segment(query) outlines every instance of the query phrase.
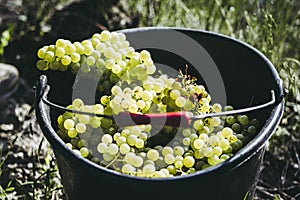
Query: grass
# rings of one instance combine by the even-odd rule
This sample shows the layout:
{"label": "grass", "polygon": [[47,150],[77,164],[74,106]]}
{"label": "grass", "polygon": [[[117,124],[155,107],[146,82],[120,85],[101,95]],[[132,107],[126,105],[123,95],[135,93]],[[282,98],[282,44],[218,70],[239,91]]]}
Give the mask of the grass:
{"label": "grass", "polygon": [[[3,199],[7,197],[9,193],[13,192],[15,189],[15,188],[11,186],[12,182],[12,180],[10,180],[7,184],[3,186],[1,184],[0,187],[0,198]],[[0,161],[0,178],[2,175],[3,171],[3,167],[5,160],[6,162],[7,156],[8,155],[2,155],[2,150],[0,153],[1,160]]]}
{"label": "grass", "polygon": [[[266,199],[279,200],[300,198],[300,182],[299,178],[300,155],[300,119],[299,115],[300,109],[300,62],[299,58],[300,54],[300,5],[299,1],[293,0],[278,1],[274,0],[251,0],[247,1],[231,0],[213,0],[209,1],[201,0],[196,1],[190,0],[176,0],[172,1],[166,0],[119,0],[109,4],[107,8],[96,3],[95,9],[99,9],[98,13],[108,10],[103,16],[109,23],[95,21],[88,26],[96,26],[90,31],[100,28],[116,29],[134,26],[168,26],[185,27],[218,32],[241,40],[255,47],[267,56],[277,69],[287,91],[285,98],[286,104],[282,120],[267,145],[267,149],[260,179],[258,183],[255,199]],[[29,180],[17,179],[0,182],[0,199],[8,199],[17,193],[22,193],[24,199],[54,199],[63,190],[58,180],[57,167],[53,153],[50,148],[46,153],[42,153],[42,144],[47,141],[42,140],[30,158],[32,162],[38,164],[31,167],[33,177]],[[60,37],[59,31],[49,24],[54,14],[69,5],[79,1],[40,1],[42,6],[34,1],[24,0],[22,6],[15,6],[15,20],[8,20],[0,26],[0,31],[10,30],[11,42],[29,37],[34,39],[34,41],[41,42],[44,37],[52,31],[56,30],[56,36]],[[9,152],[1,152],[0,167],[0,178],[4,176],[4,166],[7,162]],[[121,20],[133,21],[130,26]],[[5,51],[6,43],[1,43],[1,48]],[[117,14],[111,14],[113,9],[117,9]],[[32,71],[30,64],[25,71]],[[35,49],[30,52],[25,52],[33,54]],[[38,12],[31,12],[31,10],[38,10]],[[0,5],[9,2],[3,1]]]}

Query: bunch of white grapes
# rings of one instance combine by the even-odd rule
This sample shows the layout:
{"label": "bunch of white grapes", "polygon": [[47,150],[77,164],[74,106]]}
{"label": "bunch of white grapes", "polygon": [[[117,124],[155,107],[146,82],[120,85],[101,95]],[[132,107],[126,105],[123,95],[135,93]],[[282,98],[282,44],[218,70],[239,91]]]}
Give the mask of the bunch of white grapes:
{"label": "bunch of white grapes", "polygon": [[[231,157],[253,138],[259,127],[258,121],[250,118],[246,115],[241,115],[221,117],[209,117],[191,121],[188,126],[173,126],[155,127],[154,123],[130,126],[119,126],[115,120],[98,116],[64,112],[57,119],[58,127],[57,134],[65,141],[66,145],[76,153],[104,167],[129,175],[151,178],[160,178],[185,175],[199,171],[211,166],[217,165]],[[196,79],[187,74],[183,74],[179,69],[178,77],[170,77],[157,70],[149,52],[145,50],[138,52],[133,49],[123,33],[104,31],[93,35],[91,39],[73,43],[64,39],[58,39],[54,45],[45,46],[39,49],[37,54],[40,59],[37,63],[37,68],[41,70],[60,70],[65,71],[69,69],[74,73],[80,70],[87,72],[97,70],[96,75],[105,74],[105,78],[100,81],[98,86],[99,92],[109,91],[102,95],[97,104],[89,105],[79,98],[74,99],[68,108],[91,113],[115,116],[122,112],[146,114],[151,113],[161,113],[183,111],[194,115],[214,112],[215,113],[233,109],[232,105],[223,107],[219,103],[211,104],[211,97],[203,85],[196,83]],[[160,133],[162,138],[172,136],[167,143],[160,143],[159,139],[154,143],[150,140]]]}

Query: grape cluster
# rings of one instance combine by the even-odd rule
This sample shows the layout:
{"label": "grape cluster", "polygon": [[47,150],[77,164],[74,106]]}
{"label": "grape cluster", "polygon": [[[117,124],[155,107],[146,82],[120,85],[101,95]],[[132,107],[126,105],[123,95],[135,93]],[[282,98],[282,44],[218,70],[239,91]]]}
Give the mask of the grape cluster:
{"label": "grape cluster", "polygon": [[[254,137],[259,127],[258,121],[245,115],[218,117],[209,117],[192,121],[188,127],[175,127],[171,126],[157,127],[151,123],[140,125],[120,127],[116,121],[107,118],[68,112],[64,112],[57,118],[58,128],[57,134],[64,140],[67,146],[79,155],[107,168],[129,175],[151,178],[159,178],[186,175],[216,165],[230,158]],[[145,50],[138,52],[131,47],[124,34],[116,32],[103,31],[98,34],[94,34],[91,39],[72,43],[67,40],[58,39],[55,45],[45,46],[38,50],[38,55],[40,59],[37,63],[38,69],[43,70],[51,69],[65,71],[69,68],[73,72],[96,69],[116,77],[114,81],[107,79],[100,81],[98,88],[102,88],[106,81],[110,82],[105,88],[109,88],[109,92],[101,97],[97,104],[89,105],[79,98],[74,99],[68,108],[98,114],[117,115],[121,112],[138,113],[161,113],[181,111],[185,111],[193,115],[215,112],[216,113],[233,109],[232,105],[223,107],[219,103],[211,104],[211,97],[203,85],[196,83],[196,79],[187,74],[183,74],[179,69],[178,77],[171,77],[157,70],[152,59],[149,51]],[[171,139],[165,144],[158,142],[150,145],[151,138],[160,133],[162,137],[172,135]]]}
{"label": "grape cluster", "polygon": [[98,87],[98,91],[103,94],[111,88],[121,78],[128,81],[135,80],[146,80],[149,74],[150,75],[157,71],[149,52],[145,50],[140,52],[136,52],[126,39],[125,34],[120,32],[112,32],[105,30],[100,33],[96,33],[92,35],[91,39],[86,39],[80,42],[78,41],[72,42],[66,39],[60,39],[56,40],[55,44],[47,45],[44,46],[37,51],[37,55],[39,59],[36,64],[37,68],[42,71],[49,70],[56,70],[65,71],[69,70],[76,74],[80,70],[81,73],[85,73],[100,79]]}

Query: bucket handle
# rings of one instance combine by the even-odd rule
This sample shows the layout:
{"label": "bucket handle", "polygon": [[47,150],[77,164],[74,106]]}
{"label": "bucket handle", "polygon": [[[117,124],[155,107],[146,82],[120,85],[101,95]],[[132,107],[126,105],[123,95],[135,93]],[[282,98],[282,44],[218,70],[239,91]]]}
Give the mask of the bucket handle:
{"label": "bucket handle", "polygon": [[215,113],[211,113],[196,115],[191,115],[191,113],[186,111],[171,112],[163,113],[155,113],[145,114],[125,112],[121,112],[116,115],[110,115],[94,113],[71,109],[57,104],[52,102],[47,99],[47,96],[50,90],[50,86],[47,83],[47,78],[43,75],[40,80],[44,83],[39,85],[44,87],[40,93],[40,100],[49,106],[66,112],[70,112],[78,114],[88,115],[92,116],[101,117],[117,121],[118,126],[122,127],[126,126],[130,126],[146,124],[159,125],[167,125],[177,127],[187,126],[190,125],[191,121],[194,120],[211,117],[224,116],[240,114],[257,110],[267,107],[274,104],[276,102],[274,90],[271,90],[271,99],[268,101],[254,106],[226,111]]}

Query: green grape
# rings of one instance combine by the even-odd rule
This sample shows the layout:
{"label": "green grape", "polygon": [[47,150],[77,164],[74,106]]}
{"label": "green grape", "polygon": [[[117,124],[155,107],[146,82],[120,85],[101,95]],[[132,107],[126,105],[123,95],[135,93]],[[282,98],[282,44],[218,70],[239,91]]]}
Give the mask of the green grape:
{"label": "green grape", "polygon": [[96,66],[99,68],[101,68],[105,66],[105,61],[101,58],[99,58],[96,62]]}
{"label": "green grape", "polygon": [[246,139],[244,135],[242,134],[237,134],[236,136],[238,137],[236,138],[244,142],[245,140],[246,142]]}
{"label": "green grape", "polygon": [[191,139],[188,137],[186,137],[182,139],[182,141],[183,145],[188,146],[190,146],[191,142]]}
{"label": "green grape", "polygon": [[213,147],[217,145],[219,141],[219,138],[215,135],[210,136],[208,139],[208,143],[211,144],[209,145]]}
{"label": "green grape", "polygon": [[221,139],[220,139],[218,143],[218,146],[223,150],[227,150],[229,148],[230,144],[229,140],[225,138]]}
{"label": "green grape", "polygon": [[130,164],[133,163],[136,156],[135,153],[131,152],[129,152],[124,156],[124,160],[125,162]]}
{"label": "green grape", "polygon": [[247,130],[250,134],[255,134],[256,132],[256,127],[252,125],[248,127]]}
{"label": "green grape", "polygon": [[111,119],[102,118],[101,121],[101,127],[106,128],[107,128],[111,127],[113,122],[112,121]]}
{"label": "green grape", "polygon": [[251,125],[257,127],[258,127],[259,123],[260,122],[256,119],[251,119],[250,124]]}
{"label": "green grape", "polygon": [[234,122],[235,124],[235,117],[233,116],[227,116],[226,119],[226,123],[229,123],[227,124],[232,125]]}
{"label": "green grape", "polygon": [[66,119],[64,122],[64,127],[66,130],[70,130],[70,129],[74,128],[75,124],[75,122],[71,119]]}
{"label": "green grape", "polygon": [[38,58],[43,59],[45,58],[45,54],[47,50],[47,46],[44,47],[39,49],[37,53]]}
{"label": "green grape", "polygon": [[202,140],[198,138],[194,140],[193,140],[192,144],[192,148],[200,150],[198,149],[201,149],[204,145],[204,144],[203,140]]}
{"label": "green grape", "polygon": [[203,159],[204,157],[203,149],[199,150],[194,150],[194,157],[197,159]]}
{"label": "green grape", "polygon": [[207,160],[208,164],[213,166],[219,164],[220,163],[220,159],[217,155],[213,155],[213,156],[208,158]]}
{"label": "green grape", "polygon": [[194,166],[195,162],[195,161],[194,157],[190,156],[185,156],[187,157],[184,157],[183,161],[182,161],[184,166],[188,168],[190,168]]}
{"label": "green grape", "polygon": [[74,154],[76,154],[78,156],[82,156],[79,150],[77,149],[73,149]]}
{"label": "green grape", "polygon": [[78,63],[71,63],[70,68],[71,68],[71,72],[73,73],[77,73],[80,67],[80,64]]}
{"label": "green grape", "polygon": [[133,135],[129,135],[127,138],[127,143],[131,146],[135,146],[137,142],[138,138],[137,136],[132,134]]}
{"label": "green grape", "polygon": [[94,35],[93,34],[91,41],[91,42],[93,46],[94,47],[95,47],[101,43],[100,39],[101,40],[100,35],[99,37]]}
{"label": "green grape", "polygon": [[69,149],[73,149],[73,145],[70,143],[66,143],[66,145]]}
{"label": "green grape", "polygon": [[89,124],[89,125],[95,129],[99,127],[100,127],[101,123],[100,119],[94,117],[90,119]]}
{"label": "green grape", "polygon": [[104,134],[101,139],[102,143],[108,144],[107,145],[112,143],[113,141],[113,139],[111,135],[109,134]]}
{"label": "green grape", "polygon": [[136,142],[135,146],[139,149],[143,148],[145,144],[144,140],[140,138],[138,138]]}
{"label": "green grape", "polygon": [[92,56],[88,56],[86,60],[86,64],[89,66],[91,66],[95,65],[96,61],[94,57]]}
{"label": "green grape", "polygon": [[170,175],[169,171],[165,168],[160,169],[159,171],[164,173],[165,175],[165,177],[169,177]]}
{"label": "green grape", "polygon": [[120,146],[120,152],[121,154],[125,154],[125,155],[130,152],[130,146],[126,143],[122,143]]}
{"label": "green grape", "polygon": [[76,127],[76,131],[79,133],[84,133],[86,130],[86,125],[83,123],[77,123],[75,129]]}
{"label": "green grape", "polygon": [[213,147],[213,154],[218,156],[222,156],[221,155],[223,152],[222,148],[218,146],[214,146],[216,147]]}
{"label": "green grape", "polygon": [[236,135],[232,135],[229,139],[230,143],[233,143],[237,141],[238,139]]}
{"label": "green grape", "polygon": [[151,174],[155,172],[155,166],[152,164],[147,164],[143,166],[145,167],[141,168],[143,169],[141,170],[147,174]]}
{"label": "green grape", "polygon": [[101,53],[105,52],[106,48],[106,45],[105,44],[100,42],[100,43],[97,44],[96,49],[98,51]]}
{"label": "green grape", "polygon": [[217,103],[216,103],[212,105],[212,111],[216,113],[218,113],[222,111],[222,107],[221,104]]}
{"label": "green grape", "polygon": [[136,105],[137,105],[139,109],[144,109],[146,105],[145,101],[140,99],[140,100],[137,101]]}
{"label": "green grape", "polygon": [[63,115],[59,115],[57,119],[57,123],[60,124],[62,124],[64,121]]}
{"label": "green grape", "polygon": [[149,91],[152,90],[154,85],[153,85],[152,81],[148,80],[147,80],[143,82],[143,87],[144,89]]}
{"label": "green grape", "polygon": [[139,108],[136,104],[130,104],[128,110],[129,112],[133,113],[137,113],[137,112]]}
{"label": "green grape", "polygon": [[231,127],[234,132],[239,133],[241,129],[241,127],[239,123],[234,123],[234,125],[233,123]]}
{"label": "green grape", "polygon": [[190,100],[186,100],[186,102],[184,106],[183,105],[183,109],[187,111],[191,111],[195,108],[195,104],[191,101]]}
{"label": "green grape", "polygon": [[135,168],[130,164],[127,163],[123,165],[121,171],[122,173],[127,174],[133,174],[131,173],[135,172]]}
{"label": "green grape", "polygon": [[153,177],[154,178],[162,178],[167,177],[164,175],[166,174],[160,171],[155,171]]}
{"label": "green grape", "polygon": [[55,59],[55,53],[52,51],[48,51],[48,49],[45,53],[44,58],[46,62],[50,63],[54,61]]}
{"label": "green grape", "polygon": [[174,100],[176,100],[179,96],[180,98],[180,91],[176,89],[173,89],[170,93],[170,98]]}
{"label": "green grape", "polygon": [[[153,60],[150,58],[143,60],[144,64],[147,68],[148,70],[148,67],[153,67],[154,65]],[[151,74],[153,73],[148,73]]]}
{"label": "green grape", "polygon": [[80,139],[77,144],[78,149],[79,148],[86,147],[88,146],[88,144],[87,140],[83,139]]}
{"label": "green grape", "polygon": [[133,160],[132,161],[132,165],[135,167],[141,167],[143,164],[143,158],[139,156],[135,156]]}
{"label": "green grape", "polygon": [[112,37],[111,33],[109,31],[105,30],[101,32],[100,37],[101,41],[105,42],[106,41],[110,40]]}
{"label": "green grape", "polygon": [[173,149],[174,155],[177,156],[182,156],[184,153],[184,148],[180,146],[175,146]]}
{"label": "green grape", "polygon": [[175,160],[174,163],[175,168],[177,169],[181,169],[183,166],[183,161],[181,160]]}
{"label": "green grape", "polygon": [[90,44],[83,44],[83,53],[87,56],[91,55],[93,53],[94,49],[92,45]]}
{"label": "green grape", "polygon": [[108,147],[106,143],[99,143],[97,146],[97,150],[98,152],[103,154],[104,153],[107,151],[107,147]]}
{"label": "green grape", "polygon": [[71,62],[76,63],[78,63],[80,61],[81,57],[79,53],[75,52],[74,51],[71,55]]}
{"label": "green grape", "polygon": [[231,145],[233,149],[234,152],[235,150],[235,152],[241,149],[243,145],[243,142],[241,140],[237,140],[237,141],[231,144]]}
{"label": "green grape", "polygon": [[114,158],[114,156],[106,152],[103,154],[103,159],[108,162],[112,161]]}
{"label": "green grape", "polygon": [[154,149],[150,149],[147,153],[147,157],[149,160],[156,161],[159,157],[159,152],[158,151]]}
{"label": "green grape", "polygon": [[67,46],[66,40],[62,39],[58,39],[55,44],[56,47],[60,47],[65,48],[66,44]]}
{"label": "green grape", "polygon": [[87,124],[88,124],[90,120],[90,116],[86,115],[80,115],[78,116],[78,120],[80,123]]}
{"label": "green grape", "polygon": [[209,158],[209,157],[213,156],[213,151],[212,147],[206,146],[208,147],[203,148],[203,154],[204,156]]}
{"label": "green grape", "polygon": [[170,165],[174,163],[175,161],[175,156],[173,154],[169,153],[168,153],[164,155],[164,160],[166,164]]}
{"label": "green grape", "polygon": [[112,155],[116,155],[119,151],[119,149],[118,145],[114,144],[115,143],[110,143],[107,148],[107,152]]}
{"label": "green grape", "polygon": [[168,170],[170,174],[175,175],[176,175],[177,171],[174,165],[169,165],[168,167],[167,165],[167,170]]}
{"label": "green grape", "polygon": [[233,149],[232,146],[228,145],[230,146],[226,149],[223,149],[223,153],[228,154],[232,153]]}
{"label": "green grape", "polygon": [[226,127],[222,129],[222,135],[226,138],[230,138],[232,136],[233,132],[233,131],[230,127]]}
{"label": "green grape", "polygon": [[81,99],[77,98],[72,101],[72,105],[74,109],[80,109],[84,104],[84,103]]}
{"label": "green grape", "polygon": [[186,99],[184,97],[180,96],[178,97],[177,97],[175,101],[175,105],[181,108],[182,107],[186,104]]}
{"label": "green grape", "polygon": [[207,140],[209,136],[205,133],[201,133],[199,136],[199,140],[200,139],[204,141],[208,141]]}
{"label": "green grape", "polygon": [[87,157],[89,154],[89,149],[85,147],[81,147],[83,148],[80,148],[80,153],[82,157]]}
{"label": "green grape", "polygon": [[144,90],[142,93],[142,100],[147,101],[151,101],[153,98],[153,96],[151,92],[147,90]]}
{"label": "green grape", "polygon": [[102,114],[104,110],[104,109],[103,105],[99,104],[95,104],[93,107],[93,112],[97,114]]}
{"label": "green grape", "polygon": [[54,70],[58,70],[62,68],[62,64],[58,61],[56,60],[48,64],[49,68],[49,69]]}
{"label": "green grape", "polygon": [[39,60],[38,62],[37,60],[36,66],[38,69],[44,71],[48,69],[48,65],[47,62],[46,62],[43,60]]}
{"label": "green grape", "polygon": [[224,108],[225,111],[232,111],[234,109],[233,106],[229,105],[226,105]]}
{"label": "green grape", "polygon": [[118,74],[122,71],[122,68],[119,66],[121,65],[115,64],[111,66],[113,67],[111,68],[113,73]]}
{"label": "green grape", "polygon": [[75,138],[77,136],[77,132],[76,129],[72,128],[70,128],[67,132],[68,137],[71,138]]}
{"label": "green grape", "polygon": [[151,58],[151,56],[149,52],[150,51],[144,50],[143,49],[140,53],[140,59],[143,61]]}
{"label": "green grape", "polygon": [[104,105],[108,105],[110,101],[110,97],[107,95],[103,95],[100,99],[101,104]]}
{"label": "green grape", "polygon": [[55,51],[55,55],[60,58],[64,56],[65,54],[66,53],[64,48],[62,47],[57,47]]}
{"label": "green grape", "polygon": [[76,50],[75,50],[77,53],[81,55],[82,54],[84,54],[84,48],[82,44],[79,42],[77,41],[72,44],[74,45]]}
{"label": "green grape", "polygon": [[219,117],[212,117],[210,121],[211,126],[216,127],[218,127],[221,123],[221,121]]}
{"label": "green grape", "polygon": [[166,146],[162,148],[162,155],[165,156],[167,154],[173,154],[173,148],[169,146]]}
{"label": "green grape", "polygon": [[204,124],[202,120],[200,119],[195,121],[194,120],[193,127],[197,130],[201,130],[203,128]]}
{"label": "green grape", "polygon": [[70,64],[72,61],[70,56],[68,55],[64,55],[61,59],[61,63],[66,66]]}
{"label": "green grape", "polygon": [[249,119],[247,115],[240,115],[237,117],[237,121],[238,120],[240,124],[244,125],[248,125],[249,123]]}

